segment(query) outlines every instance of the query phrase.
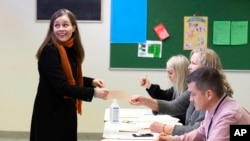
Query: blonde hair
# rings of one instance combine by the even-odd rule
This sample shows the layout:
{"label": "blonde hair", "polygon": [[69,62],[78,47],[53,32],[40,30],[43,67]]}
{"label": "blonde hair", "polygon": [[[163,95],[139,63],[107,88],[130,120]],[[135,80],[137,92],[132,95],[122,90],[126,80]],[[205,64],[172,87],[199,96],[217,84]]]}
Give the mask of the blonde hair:
{"label": "blonde hair", "polygon": [[176,80],[174,84],[173,83],[174,90],[173,99],[179,96],[186,90],[187,86],[186,82],[185,84],[185,79],[189,74],[188,65],[189,67],[189,60],[183,55],[177,55],[170,57],[166,64],[167,66],[167,68],[169,68],[173,69],[176,75]]}
{"label": "blonde hair", "polygon": [[190,54],[190,59],[191,57],[194,53],[196,53],[198,54],[200,59],[200,63],[202,66],[203,67],[211,67],[217,69],[221,75],[222,76],[224,88],[226,92],[232,95],[233,93],[233,91],[229,83],[227,82],[226,77],[222,69],[222,67],[220,59],[217,53],[213,50],[209,48],[196,48],[192,50]]}

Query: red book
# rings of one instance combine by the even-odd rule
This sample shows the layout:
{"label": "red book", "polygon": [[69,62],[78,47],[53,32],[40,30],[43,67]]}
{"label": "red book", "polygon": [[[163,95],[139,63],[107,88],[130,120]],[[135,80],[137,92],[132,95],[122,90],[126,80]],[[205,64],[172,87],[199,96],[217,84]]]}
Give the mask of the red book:
{"label": "red book", "polygon": [[163,40],[170,36],[165,27],[161,22],[160,24],[159,24],[154,27],[154,31],[155,31],[160,40]]}

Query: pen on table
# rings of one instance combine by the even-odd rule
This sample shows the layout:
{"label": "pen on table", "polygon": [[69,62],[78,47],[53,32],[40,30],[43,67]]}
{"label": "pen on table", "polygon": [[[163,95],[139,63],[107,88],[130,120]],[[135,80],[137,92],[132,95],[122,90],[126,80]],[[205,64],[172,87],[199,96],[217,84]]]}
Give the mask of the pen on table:
{"label": "pen on table", "polygon": [[126,123],[131,123],[135,124],[137,122],[134,121],[124,120],[121,122]]}

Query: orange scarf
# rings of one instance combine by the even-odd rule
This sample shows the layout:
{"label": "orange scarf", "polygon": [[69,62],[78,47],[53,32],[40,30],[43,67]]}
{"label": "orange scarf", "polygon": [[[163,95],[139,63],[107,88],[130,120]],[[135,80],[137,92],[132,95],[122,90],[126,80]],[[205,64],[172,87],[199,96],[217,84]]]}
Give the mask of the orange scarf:
{"label": "orange scarf", "polygon": [[[82,75],[81,62],[79,58],[77,58],[77,75],[76,82],[73,76],[70,64],[68,59],[67,54],[64,47],[69,48],[73,47],[74,42],[74,38],[72,38],[66,42],[63,43],[58,45],[58,49],[61,57],[61,63],[63,71],[69,85],[73,85],[77,84],[79,86],[83,86],[83,80]],[[76,107],[77,111],[81,116],[82,112],[82,100],[78,99],[76,99]],[[63,98],[67,98],[69,97],[65,97]]]}

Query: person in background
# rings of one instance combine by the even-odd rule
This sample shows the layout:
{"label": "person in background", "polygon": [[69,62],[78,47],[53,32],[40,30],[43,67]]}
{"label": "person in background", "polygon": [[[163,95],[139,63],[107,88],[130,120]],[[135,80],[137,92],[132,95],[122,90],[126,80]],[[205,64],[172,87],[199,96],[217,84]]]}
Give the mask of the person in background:
{"label": "person in background", "polygon": [[[144,96],[140,95],[135,95],[128,101],[132,105],[143,105],[151,109],[152,109],[154,114],[168,114],[173,116],[185,113],[186,111],[186,121],[184,126],[178,125],[173,125],[175,126],[165,124],[164,123],[160,129],[161,130],[156,130],[160,128],[155,128],[154,132],[163,132],[167,134],[177,135],[181,135],[185,133],[189,132],[199,127],[200,123],[200,122],[204,120],[205,112],[206,111],[199,111],[195,110],[194,104],[189,101],[190,94],[188,90],[186,90],[186,91],[174,100],[170,101],[163,100],[159,100]],[[190,64],[188,68],[190,73],[200,68],[207,66],[217,69],[221,74],[223,76],[224,88],[225,92],[229,95],[233,95],[233,91],[230,85],[227,81],[223,71],[222,68],[221,62],[219,57],[215,51],[209,48],[196,48],[191,51],[190,56]]]}
{"label": "person in background", "polygon": [[[147,76],[142,77],[140,81],[140,85],[145,88],[148,93],[152,98],[166,100],[170,101],[181,95],[187,88],[186,81],[185,83],[185,78],[188,76],[189,72],[188,68],[189,64],[189,60],[184,55],[178,54],[180,55],[177,55],[170,57],[166,63],[166,68],[167,76],[171,82],[173,86],[168,89],[164,90],[161,89],[159,85],[151,83]],[[185,113],[180,115],[178,115],[174,117],[179,118],[181,123],[184,124],[185,124],[185,119],[186,115]],[[158,124],[156,126],[159,124],[158,128],[160,128],[162,127],[161,123],[156,122],[152,125],[154,128],[154,124]]]}
{"label": "person in background", "polygon": [[77,25],[76,19],[73,13],[66,9],[60,9],[51,16],[48,32],[36,55],[38,62],[39,82],[34,104],[30,132],[30,141],[77,141],[77,113],[82,114],[81,105],[83,101],[91,102],[94,97],[106,100],[109,93],[109,91],[104,88],[104,82],[100,79],[96,79],[89,77],[82,76],[82,69],[81,65],[83,62],[85,55]]}
{"label": "person in background", "polygon": [[206,110],[206,113],[204,121],[202,121],[200,127],[190,132],[180,136],[173,136],[169,135],[165,136],[159,136],[159,139],[156,141],[197,141],[226,141],[230,140],[230,128],[229,130],[230,125],[243,125],[250,124],[250,113],[247,111],[234,100],[225,93],[224,88],[223,82],[224,80],[222,75],[217,69],[209,67],[204,67],[197,70],[190,74],[187,78],[188,87],[188,91],[190,91],[190,102],[194,103],[196,110],[200,111],[202,110]]}

